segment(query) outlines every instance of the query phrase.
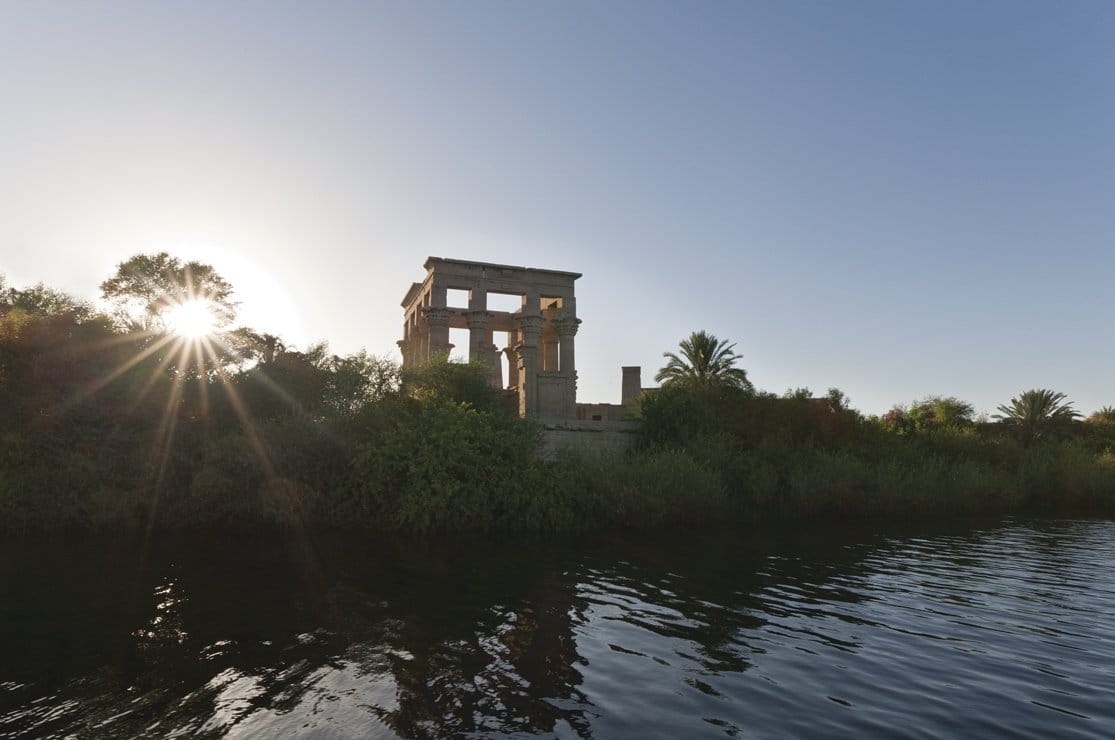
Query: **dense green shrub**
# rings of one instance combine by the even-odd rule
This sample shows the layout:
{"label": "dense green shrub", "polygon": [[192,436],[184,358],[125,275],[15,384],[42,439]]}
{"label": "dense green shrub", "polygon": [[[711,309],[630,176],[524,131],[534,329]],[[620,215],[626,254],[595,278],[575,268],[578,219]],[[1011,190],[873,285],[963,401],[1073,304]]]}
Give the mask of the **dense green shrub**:
{"label": "dense green shrub", "polygon": [[581,474],[563,479],[565,490],[562,499],[579,513],[582,526],[609,524],[621,526],[652,527],[670,522],[677,523],[708,521],[725,511],[729,500],[720,478],[715,471],[699,463],[686,452],[675,450],[654,450],[623,457],[575,461]]}
{"label": "dense green shrub", "polygon": [[358,447],[347,486],[348,502],[338,510],[352,521],[377,527],[422,532],[468,529],[490,529],[499,525],[515,508],[522,490],[521,471],[532,469],[536,455],[537,439],[528,426],[500,414],[480,412],[470,405],[435,396],[427,400],[399,404],[382,435]]}

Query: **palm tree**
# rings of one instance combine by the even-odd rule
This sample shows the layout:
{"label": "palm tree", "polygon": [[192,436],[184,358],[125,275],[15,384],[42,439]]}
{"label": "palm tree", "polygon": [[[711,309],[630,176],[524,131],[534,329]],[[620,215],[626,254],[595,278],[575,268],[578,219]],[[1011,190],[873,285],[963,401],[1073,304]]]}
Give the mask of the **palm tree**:
{"label": "palm tree", "polygon": [[1105,406],[1091,415],[1087,420],[1090,423],[1104,425],[1115,425],[1115,407],[1109,406]]}
{"label": "palm tree", "polygon": [[733,351],[735,345],[722,340],[703,330],[691,334],[688,338],[679,343],[681,357],[671,352],[663,353],[669,362],[655,375],[655,380],[665,385],[678,384],[691,384],[701,386],[725,386],[750,391],[754,389],[744,370],[733,366],[742,356]]}
{"label": "palm tree", "polygon": [[998,407],[999,414],[992,415],[1004,424],[1015,426],[1024,438],[1031,439],[1039,437],[1045,432],[1070,423],[1081,415],[1072,406],[1071,402],[1067,402],[1065,394],[1046,389],[1034,389],[1022,393],[1011,400],[1009,404]]}

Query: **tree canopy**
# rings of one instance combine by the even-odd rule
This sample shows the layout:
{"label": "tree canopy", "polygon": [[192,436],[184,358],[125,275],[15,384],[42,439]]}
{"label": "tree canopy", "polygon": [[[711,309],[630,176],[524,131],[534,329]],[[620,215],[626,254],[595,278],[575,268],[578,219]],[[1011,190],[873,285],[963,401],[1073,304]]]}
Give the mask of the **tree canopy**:
{"label": "tree canopy", "polygon": [[1092,424],[1105,425],[1115,425],[1115,407],[1111,406],[1104,406],[1089,416],[1086,421]]}
{"label": "tree canopy", "polygon": [[86,321],[97,314],[91,305],[62,291],[50,288],[41,283],[25,289],[18,289],[6,286],[3,276],[0,274],[0,303],[8,304],[12,309],[20,309],[30,314],[41,316],[68,314],[72,316],[78,321]]}
{"label": "tree canopy", "polygon": [[238,304],[233,298],[233,287],[210,265],[195,261],[183,262],[164,251],[153,255],[138,254],[119,264],[114,275],[103,282],[100,286],[104,300],[112,307],[114,318],[121,327],[131,330],[157,331],[166,329],[165,317],[167,310],[194,300],[203,300],[212,316],[214,327],[219,330],[224,329],[235,319]]}
{"label": "tree canopy", "polygon": [[750,392],[754,389],[744,370],[734,366],[743,357],[734,351],[734,346],[701,329],[679,343],[680,356],[672,351],[662,354],[669,362],[656,374],[655,379],[664,385],[688,384],[700,386],[724,386],[736,388]]}
{"label": "tree canopy", "polygon": [[897,405],[882,417],[882,422],[892,430],[906,433],[931,431],[941,429],[962,429],[972,426],[975,422],[975,410],[972,404],[952,396],[929,396],[923,399],[915,401],[908,407]]}
{"label": "tree canopy", "polygon": [[1055,430],[1063,428],[1081,416],[1066,399],[1065,394],[1047,389],[1033,389],[1024,392],[1011,399],[1010,403],[998,407],[999,413],[992,416],[1005,424],[1017,428],[1021,436],[1028,439],[1036,438]]}

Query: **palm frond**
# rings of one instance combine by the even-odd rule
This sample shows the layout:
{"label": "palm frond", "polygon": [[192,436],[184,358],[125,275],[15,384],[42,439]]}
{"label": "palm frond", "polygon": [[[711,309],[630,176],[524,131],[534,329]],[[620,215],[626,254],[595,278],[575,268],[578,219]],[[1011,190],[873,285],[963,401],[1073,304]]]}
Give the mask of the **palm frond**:
{"label": "palm frond", "polygon": [[735,346],[702,330],[694,333],[679,343],[679,355],[672,352],[663,353],[668,363],[655,375],[656,381],[666,384],[675,383],[689,383],[702,386],[725,385],[751,391],[753,387],[743,369],[734,366],[742,357],[733,350]]}
{"label": "palm frond", "polygon": [[1017,427],[1026,438],[1036,438],[1052,430],[1075,421],[1080,415],[1073,407],[1064,393],[1056,392],[1049,389],[1032,389],[1012,398],[1009,404],[1001,405],[996,409],[1000,412],[992,416],[1003,424]]}

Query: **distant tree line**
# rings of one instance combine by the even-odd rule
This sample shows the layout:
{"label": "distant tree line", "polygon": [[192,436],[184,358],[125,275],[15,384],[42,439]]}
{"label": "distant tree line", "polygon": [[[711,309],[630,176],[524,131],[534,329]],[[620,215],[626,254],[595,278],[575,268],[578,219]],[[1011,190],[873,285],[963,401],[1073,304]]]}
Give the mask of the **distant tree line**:
{"label": "distant tree line", "polygon": [[1115,409],[1107,406],[1083,420],[1064,394],[1043,388],[1019,393],[989,418],[977,418],[972,405],[954,397],[932,396],[893,408],[883,416],[865,416],[852,408],[845,394],[834,388],[817,397],[807,388],[791,389],[781,396],[754,390],[743,374],[724,371],[740,358],[728,343],[701,331],[680,342],[681,356],[666,352],[667,365],[658,376],[662,388],[642,398],[642,451],[667,450],[686,454],[703,469],[715,471],[739,511],[763,515],[864,515],[917,516],[944,512],[1069,511],[1109,511],[1115,508]]}
{"label": "distant tree line", "polygon": [[[566,454],[544,461],[537,426],[517,418],[503,395],[489,387],[483,367],[441,362],[403,371],[394,361],[362,352],[337,356],[323,343],[298,349],[276,336],[237,325],[233,287],[210,266],[160,253],[127,259],[103,284],[100,308],[42,285],[19,289],[0,281],[0,530],[23,531],[149,528],[339,527],[421,533],[467,530],[568,531],[603,527],[702,526],[751,518],[822,516],[914,516],[955,512],[1110,511],[1115,500],[1115,409],[1105,407],[1084,421],[1062,394],[1041,388],[1016,395],[991,419],[977,419],[971,405],[952,397],[928,397],[875,418],[861,415],[837,388],[820,395],[798,388],[779,396],[754,389],[732,344],[698,331],[665,356],[660,389],[642,396],[637,415],[642,421],[637,450],[610,458]],[[194,335],[175,330],[169,317],[184,306],[203,307],[210,330]]]}

